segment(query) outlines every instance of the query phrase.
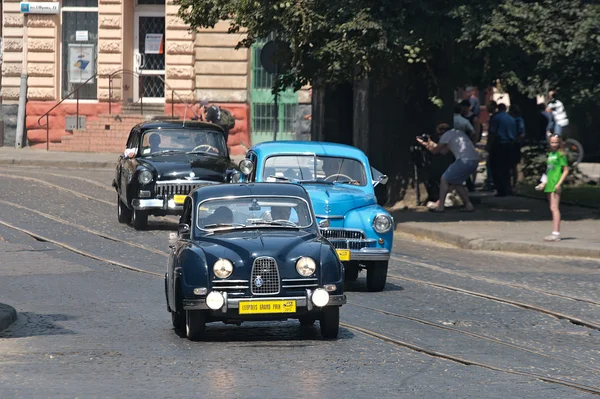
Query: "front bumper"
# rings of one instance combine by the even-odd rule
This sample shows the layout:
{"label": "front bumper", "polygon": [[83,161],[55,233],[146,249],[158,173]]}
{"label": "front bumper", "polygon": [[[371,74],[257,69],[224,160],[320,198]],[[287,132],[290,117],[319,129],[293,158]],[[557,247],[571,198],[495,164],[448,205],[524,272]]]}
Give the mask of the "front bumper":
{"label": "front bumper", "polygon": [[359,250],[350,250],[350,261],[388,261],[390,258],[390,250],[383,248],[371,248],[367,247]]}
{"label": "front bumper", "polygon": [[[310,290],[307,290],[307,296],[283,297],[276,297],[234,298],[226,298],[224,305],[221,309],[216,311],[217,312],[227,313],[228,310],[233,309],[238,309],[240,302],[262,301],[271,299],[278,300],[295,300],[297,308],[306,308],[307,312],[317,308],[310,299]],[[212,310],[207,306],[205,298],[199,298],[197,299],[183,299],[182,303],[185,310]],[[346,295],[343,294],[339,295],[329,295],[329,301],[326,306],[340,306],[346,303]],[[293,314],[285,314],[289,316]]]}
{"label": "front bumper", "polygon": [[173,199],[132,199],[132,207],[137,210],[153,210],[178,211],[183,211],[183,205],[176,204]]}

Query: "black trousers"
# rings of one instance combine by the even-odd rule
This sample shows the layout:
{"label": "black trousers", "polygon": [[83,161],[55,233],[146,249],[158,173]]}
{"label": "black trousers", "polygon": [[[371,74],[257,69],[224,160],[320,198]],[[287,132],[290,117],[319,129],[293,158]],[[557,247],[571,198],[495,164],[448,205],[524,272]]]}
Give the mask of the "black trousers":
{"label": "black trousers", "polygon": [[512,195],[512,188],[510,182],[510,177],[511,169],[514,163],[514,145],[511,143],[498,143],[493,145],[490,154],[490,166],[495,187],[499,196]]}

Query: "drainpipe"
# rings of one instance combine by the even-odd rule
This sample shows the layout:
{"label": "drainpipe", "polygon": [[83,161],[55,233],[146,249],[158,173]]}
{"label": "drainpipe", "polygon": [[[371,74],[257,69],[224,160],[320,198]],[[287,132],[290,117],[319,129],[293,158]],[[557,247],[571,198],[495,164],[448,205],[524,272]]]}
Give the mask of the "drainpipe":
{"label": "drainpipe", "polygon": [[28,16],[25,12],[23,16],[24,26],[23,49],[23,62],[21,78],[19,104],[17,118],[17,128],[16,133],[15,148],[19,149],[23,147],[22,143],[23,141],[25,126],[25,113],[27,94],[27,82],[28,74],[27,76],[28,62],[27,63],[28,55],[28,28],[27,26]]}

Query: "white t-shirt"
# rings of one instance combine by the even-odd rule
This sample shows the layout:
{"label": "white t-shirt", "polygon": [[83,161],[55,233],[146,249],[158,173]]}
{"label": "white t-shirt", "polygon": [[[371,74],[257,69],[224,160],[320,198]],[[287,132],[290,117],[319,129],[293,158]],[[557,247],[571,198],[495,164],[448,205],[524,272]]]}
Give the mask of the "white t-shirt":
{"label": "white t-shirt", "polygon": [[447,144],[449,149],[455,157],[456,159],[467,160],[479,160],[479,156],[470,138],[463,132],[456,129],[450,129],[443,134],[439,140],[439,144]]}
{"label": "white t-shirt", "polygon": [[569,121],[563,103],[556,99],[550,101],[548,107],[551,109],[554,120],[559,126],[564,127],[569,125]]}

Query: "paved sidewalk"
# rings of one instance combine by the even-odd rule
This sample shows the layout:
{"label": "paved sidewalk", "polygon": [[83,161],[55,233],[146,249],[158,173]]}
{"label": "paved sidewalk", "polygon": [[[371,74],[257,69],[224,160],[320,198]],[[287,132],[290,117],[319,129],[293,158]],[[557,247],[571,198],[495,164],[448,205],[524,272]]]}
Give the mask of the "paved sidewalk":
{"label": "paved sidewalk", "polygon": [[[16,149],[12,147],[0,147],[0,165],[13,164],[32,166],[67,167],[82,168],[115,168],[119,155],[118,153],[91,153],[71,152],[49,151],[26,147],[22,149]],[[232,156],[232,161],[238,163],[244,156]]]}
{"label": "paved sidewalk", "polygon": [[561,233],[562,240],[558,242],[544,242],[543,238],[552,232],[551,216],[546,201],[522,197],[495,197],[490,193],[476,193],[472,195],[475,203],[476,211],[472,213],[462,212],[458,209],[448,209],[443,214],[428,212],[425,208],[413,209],[395,212],[396,231],[443,242],[467,249],[502,251],[541,255],[586,257],[600,259],[600,210],[565,205],[561,205],[562,220]]}
{"label": "paved sidewalk", "polygon": [[0,303],[0,332],[9,327],[17,318],[17,314],[14,308],[6,304]]}

